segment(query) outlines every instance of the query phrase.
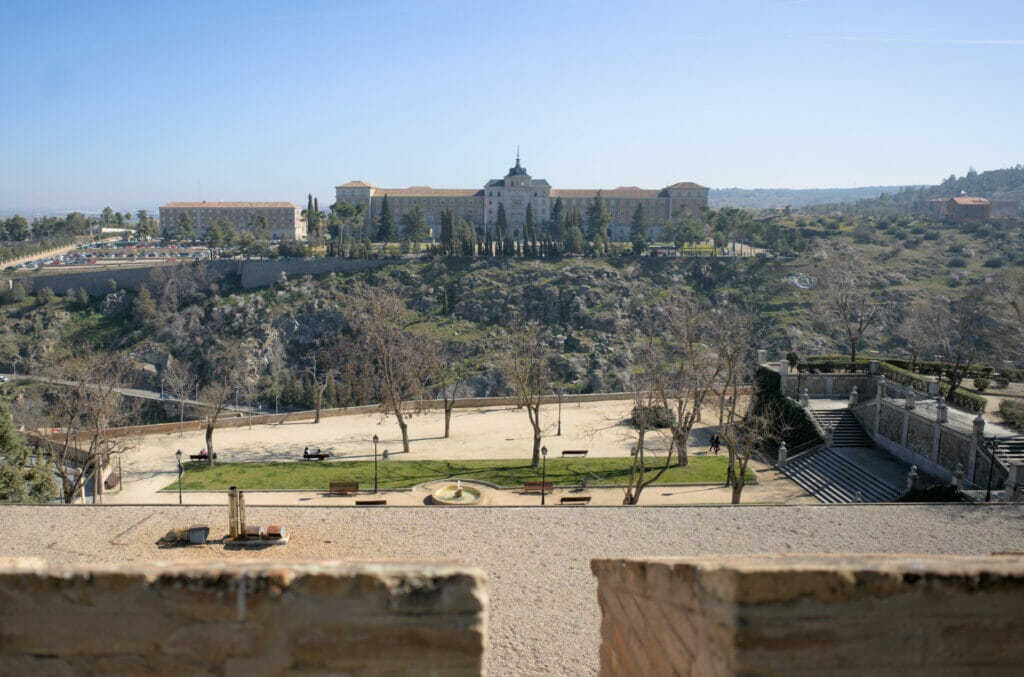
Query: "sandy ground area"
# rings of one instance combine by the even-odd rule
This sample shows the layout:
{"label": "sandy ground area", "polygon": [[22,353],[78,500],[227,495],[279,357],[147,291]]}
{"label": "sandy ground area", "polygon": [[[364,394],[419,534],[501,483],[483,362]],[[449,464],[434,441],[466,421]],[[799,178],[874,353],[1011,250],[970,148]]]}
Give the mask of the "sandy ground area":
{"label": "sandy ground area", "polygon": [[[219,462],[300,461],[305,447],[332,452],[330,463],[372,459],[372,436],[378,435],[380,453],[387,449],[394,460],[493,459],[529,458],[533,436],[525,411],[506,406],[475,409],[458,409],[453,412],[450,438],[443,438],[443,412],[433,410],[410,420],[410,454],[401,453],[400,431],[393,417],[369,414],[323,418],[319,424],[307,421],[216,430],[213,446]],[[552,459],[567,449],[587,449],[590,456],[628,456],[635,441],[635,430],[625,421],[633,404],[623,400],[562,406],[562,435],[558,437],[558,405],[541,408],[546,446]],[[105,495],[102,502],[128,504],[155,503],[177,503],[177,493],[159,491],[176,480],[175,450],[180,449],[186,454],[195,454],[206,445],[202,431],[144,436],[137,451],[122,456],[123,489]],[[744,502],[785,503],[818,502],[795,484],[765,465],[751,463],[760,483],[744,489]],[[680,487],[652,487],[642,494],[643,504],[680,504],[729,503],[731,491],[722,485],[700,485]],[[312,491],[292,492],[248,492],[248,502],[262,505],[354,505],[354,499]],[[715,418],[709,409],[690,435],[690,454],[706,454]],[[538,505],[539,497],[518,492],[487,490],[483,505]],[[431,486],[405,491],[385,492],[389,505],[421,505],[432,490]],[[587,489],[594,505],[616,505],[622,502],[622,489]],[[224,492],[186,492],[185,504],[226,504]],[[669,441],[661,434],[647,435],[647,449],[663,453]],[[553,499],[556,503],[571,490],[557,489]]]}

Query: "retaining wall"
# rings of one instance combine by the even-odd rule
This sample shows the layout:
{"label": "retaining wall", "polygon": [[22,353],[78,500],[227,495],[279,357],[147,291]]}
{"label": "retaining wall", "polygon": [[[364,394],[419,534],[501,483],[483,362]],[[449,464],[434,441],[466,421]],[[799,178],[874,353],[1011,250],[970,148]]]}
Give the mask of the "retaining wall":
{"label": "retaining wall", "polygon": [[0,675],[67,675],[182,674],[261,675],[275,674],[483,675],[486,639],[487,598],[483,571],[443,564],[349,564],[337,562],[281,563],[272,562],[122,565],[48,569],[39,561],[0,562]]}
{"label": "retaining wall", "polygon": [[600,675],[917,675],[1018,674],[1024,662],[1024,643],[1015,641],[1024,618],[1024,561],[1019,557],[958,557],[923,555],[746,555],[734,557],[641,560],[599,559],[592,561],[601,613]]}

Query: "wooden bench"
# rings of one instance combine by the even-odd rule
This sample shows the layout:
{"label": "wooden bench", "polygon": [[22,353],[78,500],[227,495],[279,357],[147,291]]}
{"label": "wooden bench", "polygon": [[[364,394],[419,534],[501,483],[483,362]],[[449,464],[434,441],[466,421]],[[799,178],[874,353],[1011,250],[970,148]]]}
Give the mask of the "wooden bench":
{"label": "wooden bench", "polygon": [[[206,461],[210,458],[208,454],[196,454],[189,457],[192,461]],[[213,459],[216,460],[217,458],[217,453],[213,453]]]}
{"label": "wooden bench", "polygon": [[562,457],[578,456],[582,457],[588,455],[588,450],[563,450],[561,454]]}
{"label": "wooden bench", "polygon": [[541,482],[538,481],[534,482],[524,482],[524,493],[539,493],[543,491],[546,492],[551,492],[553,489],[553,481]]}
{"label": "wooden bench", "polygon": [[367,499],[358,499],[355,501],[355,505],[360,506],[384,506],[387,504],[387,500],[384,498],[369,498]]}
{"label": "wooden bench", "polygon": [[358,493],[359,489],[359,485],[358,482],[341,481],[330,481],[329,488],[329,493],[332,495],[349,495]]}
{"label": "wooden bench", "polygon": [[587,495],[579,495],[575,496],[562,496],[560,500],[561,504],[588,504],[591,500],[591,496]]}
{"label": "wooden bench", "polygon": [[320,452],[312,453],[304,452],[303,456],[303,460],[306,461],[314,460],[321,461],[331,456],[331,452]]}

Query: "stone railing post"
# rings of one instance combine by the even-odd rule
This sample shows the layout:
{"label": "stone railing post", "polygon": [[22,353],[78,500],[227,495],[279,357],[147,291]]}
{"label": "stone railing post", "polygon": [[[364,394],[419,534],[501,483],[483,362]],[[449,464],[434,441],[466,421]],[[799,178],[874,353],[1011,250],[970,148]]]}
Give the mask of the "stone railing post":
{"label": "stone railing post", "polygon": [[787,384],[790,367],[788,361],[783,360],[778,363],[778,369],[780,376],[780,390],[783,395],[785,395],[787,390]]}
{"label": "stone railing post", "polygon": [[911,410],[915,408],[916,404],[916,394],[912,386],[908,385],[906,391],[905,409]]}
{"label": "stone railing post", "polygon": [[768,359],[767,354],[768,356],[768,351],[760,348],[757,352],[757,364],[760,365],[767,363]]}
{"label": "stone railing post", "polygon": [[962,464],[958,463],[952,474],[952,485],[958,489],[962,490],[964,486],[964,477],[965,473]]}
{"label": "stone railing post", "polygon": [[784,441],[781,441],[778,450],[778,457],[777,466],[781,468],[785,466],[787,461],[787,457],[788,451],[787,447]]}
{"label": "stone railing post", "polygon": [[936,381],[929,381],[927,384],[927,392],[929,396],[934,397],[940,396],[940,384]]}
{"label": "stone railing post", "polygon": [[985,423],[982,411],[978,411],[973,423],[973,431],[970,439],[967,475],[974,482],[977,454],[978,450],[983,444],[983,438]]}
{"label": "stone railing post", "polygon": [[885,375],[883,373],[877,377],[876,383],[877,385],[877,390],[876,397],[879,399],[886,396],[886,388],[887,384]]}
{"label": "stone railing post", "polygon": [[800,405],[805,408],[809,408],[809,394],[808,389],[809,388],[805,387],[800,395]]}
{"label": "stone railing post", "polygon": [[1005,485],[1005,500],[1012,502],[1017,502],[1024,501],[1024,463],[1017,461],[1009,463],[1008,476]]}
{"label": "stone railing post", "polygon": [[907,491],[914,490],[918,482],[919,477],[916,465],[912,465],[910,470],[907,475],[906,482],[906,487]]}
{"label": "stone railing post", "polygon": [[830,423],[826,426],[825,431],[825,443],[827,447],[831,449],[833,445],[834,425]]}
{"label": "stone railing post", "polygon": [[869,374],[874,375],[878,375],[880,371],[880,365],[878,360],[869,360]]}
{"label": "stone railing post", "polygon": [[858,401],[858,393],[857,388],[855,385],[851,387],[851,389],[849,396],[849,406],[852,407],[856,405]]}
{"label": "stone railing post", "polygon": [[944,398],[940,395],[936,403],[936,422],[941,424],[948,422],[948,407],[945,402]]}

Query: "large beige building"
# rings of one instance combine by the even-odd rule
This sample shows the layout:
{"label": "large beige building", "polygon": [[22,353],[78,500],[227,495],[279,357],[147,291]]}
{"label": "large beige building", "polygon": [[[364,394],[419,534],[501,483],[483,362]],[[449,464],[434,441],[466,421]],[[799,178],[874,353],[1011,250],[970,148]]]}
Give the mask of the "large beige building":
{"label": "large beige building", "polygon": [[300,208],[289,202],[177,202],[165,204],[160,208],[160,226],[165,229],[173,229],[181,213],[188,213],[192,226],[197,235],[202,236],[210,225],[216,220],[224,218],[228,219],[236,230],[247,228],[252,217],[258,214],[264,217],[273,237],[287,239],[302,239],[306,237],[306,223],[301,214]]}
{"label": "large beige building", "polygon": [[[526,207],[532,203],[538,224],[549,221],[554,203],[561,198],[567,214],[578,208],[584,218],[586,209],[598,193],[598,189],[567,190],[553,189],[546,180],[531,178],[517,156],[516,163],[503,178],[488,181],[482,189],[434,189],[422,185],[399,189],[377,187],[362,181],[352,181],[336,187],[336,201],[366,205],[365,220],[368,235],[372,233],[386,195],[396,224],[404,212],[419,206],[436,235],[439,229],[441,213],[450,209],[454,216],[493,231],[500,204],[504,206],[509,227],[521,232],[526,220]],[[708,188],[691,182],[680,182],[661,189],[643,189],[636,187],[622,187],[599,191],[605,204],[612,214],[611,237],[616,240],[628,240],[631,220],[636,207],[642,205],[652,235],[657,236],[658,231],[672,218],[688,213],[695,213],[708,204]]]}

